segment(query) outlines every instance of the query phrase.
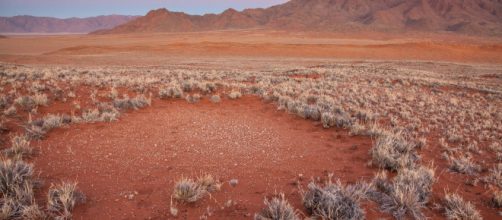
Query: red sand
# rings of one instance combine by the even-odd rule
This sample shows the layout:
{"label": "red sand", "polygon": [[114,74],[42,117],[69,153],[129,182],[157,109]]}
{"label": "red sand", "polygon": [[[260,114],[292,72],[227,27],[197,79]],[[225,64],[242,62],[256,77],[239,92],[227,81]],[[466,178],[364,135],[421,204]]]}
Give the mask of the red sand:
{"label": "red sand", "polygon": [[[263,198],[282,191],[296,208],[301,208],[301,199],[296,181],[304,185],[313,177],[325,177],[328,172],[332,172],[344,182],[352,183],[361,180],[370,180],[375,170],[365,166],[370,158],[368,151],[371,146],[371,139],[364,137],[349,137],[347,131],[321,128],[322,126],[286,113],[277,111],[275,105],[263,103],[254,97],[246,97],[241,100],[225,100],[218,104],[210,103],[207,99],[197,104],[188,104],[184,100],[155,102],[152,107],[123,115],[119,122],[73,125],[71,129],[61,128],[49,133],[47,139],[35,144],[41,148],[41,154],[34,159],[35,166],[48,186],[61,180],[73,180],[78,182],[80,188],[88,197],[88,202],[77,207],[74,213],[75,219],[164,219],[169,217],[169,204],[174,182],[183,176],[195,176],[205,173],[213,174],[225,182],[221,191],[212,194],[214,200],[207,198],[193,205],[179,205],[182,218],[197,219],[210,207],[214,219],[228,219],[243,218],[252,215],[263,207]],[[373,210],[376,206],[367,209],[368,217],[383,215]],[[237,205],[220,210],[228,200],[236,201]],[[124,193],[139,192],[132,200],[124,198]],[[232,188],[227,181],[236,178],[240,183]],[[303,175],[300,181],[299,174]]]}

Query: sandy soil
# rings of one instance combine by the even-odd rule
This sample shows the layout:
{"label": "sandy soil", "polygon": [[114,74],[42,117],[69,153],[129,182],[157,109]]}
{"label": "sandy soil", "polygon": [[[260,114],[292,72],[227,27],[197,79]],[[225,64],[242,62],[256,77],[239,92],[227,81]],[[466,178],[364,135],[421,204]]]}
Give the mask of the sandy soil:
{"label": "sandy soil", "polygon": [[75,35],[53,36],[13,36],[0,40],[0,61],[15,63],[68,64],[75,65],[79,64],[128,65],[157,65],[172,62],[178,62],[187,58],[258,59],[323,59],[374,60],[426,60],[460,62],[487,63],[502,63],[502,40],[495,38],[481,38],[434,34],[409,34],[405,35],[365,33],[352,34],[304,33],[293,33],[273,31],[249,30],[245,31],[225,31],[184,33],[109,35]]}
{"label": "sandy soil", "polygon": [[[175,181],[184,176],[197,176],[204,172],[212,174],[220,178],[224,183],[221,191],[212,194],[213,199],[207,198],[193,205],[180,205],[181,218],[197,219],[210,209],[214,219],[232,219],[252,216],[263,207],[263,198],[277,192],[284,192],[295,207],[301,209],[298,187],[305,186],[313,177],[325,177],[328,172],[334,173],[336,177],[347,183],[372,179],[375,169],[365,166],[370,158],[367,152],[372,145],[369,137],[349,137],[348,132],[343,130],[323,129],[321,125],[276,110],[275,105],[264,103],[255,97],[245,97],[237,101],[226,100],[216,105],[206,99],[197,104],[189,104],[183,100],[155,102],[151,107],[125,115],[118,122],[109,124],[83,124],[55,130],[46,139],[36,144],[43,151],[33,161],[48,186],[61,180],[75,180],[89,198],[86,203],[77,207],[74,214],[75,219],[169,219],[169,200]],[[372,204],[366,204],[369,218],[382,216]],[[234,188],[227,183],[231,179],[238,179],[238,185]],[[229,207],[222,208],[229,199],[237,203]],[[123,197],[138,192],[131,200]]]}

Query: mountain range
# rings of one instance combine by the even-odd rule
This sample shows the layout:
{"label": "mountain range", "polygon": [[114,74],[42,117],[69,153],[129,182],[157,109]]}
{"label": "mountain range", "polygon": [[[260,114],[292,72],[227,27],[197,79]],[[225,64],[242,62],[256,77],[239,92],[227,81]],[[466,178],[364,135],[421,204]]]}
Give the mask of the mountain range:
{"label": "mountain range", "polygon": [[23,16],[5,17],[0,17],[0,33],[86,33],[101,29],[109,29],[137,18],[139,16],[109,15],[107,16],[101,16],[85,18],[71,18],[63,19],[48,17]]}
{"label": "mountain range", "polygon": [[291,0],[286,3],[263,9],[248,9],[241,11],[229,9],[220,14],[190,15],[180,12],[172,12],[166,9],[160,9],[154,10],[143,16],[108,30],[101,30],[94,32],[97,34],[151,32],[182,32],[216,30],[262,28],[268,29],[314,31],[351,31],[364,30],[387,31],[400,31],[455,32],[467,34],[502,35],[502,0]]}

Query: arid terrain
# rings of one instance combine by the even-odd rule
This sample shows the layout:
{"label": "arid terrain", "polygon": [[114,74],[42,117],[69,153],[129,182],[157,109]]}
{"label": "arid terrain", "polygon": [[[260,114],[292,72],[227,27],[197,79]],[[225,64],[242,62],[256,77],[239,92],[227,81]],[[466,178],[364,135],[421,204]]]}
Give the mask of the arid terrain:
{"label": "arid terrain", "polygon": [[[229,10],[217,15],[192,16],[160,9],[117,27],[89,34],[67,35],[7,35],[0,40],[0,219],[245,219],[268,220],[329,219],[501,219],[502,214],[502,39],[498,34],[501,1],[476,0],[465,5],[456,1],[414,1],[410,0],[348,1],[295,0],[272,8],[239,11]],[[343,21],[354,26],[338,31],[327,31]],[[311,29],[304,27],[327,18],[332,19]],[[382,31],[381,25],[399,27],[400,31]],[[459,18],[468,18],[477,23],[459,23]],[[318,13],[307,19],[303,16],[314,10]],[[465,33],[483,29],[477,35]],[[335,17],[333,10],[344,13]]]}

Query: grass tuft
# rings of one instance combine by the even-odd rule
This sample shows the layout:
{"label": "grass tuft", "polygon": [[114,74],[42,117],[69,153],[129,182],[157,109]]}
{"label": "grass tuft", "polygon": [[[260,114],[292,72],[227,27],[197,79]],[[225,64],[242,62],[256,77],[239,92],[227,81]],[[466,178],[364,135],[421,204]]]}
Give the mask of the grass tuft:
{"label": "grass tuft", "polygon": [[258,213],[256,213],[254,219],[257,220],[299,220],[300,218],[298,214],[285,198],[282,192],[279,197],[276,197],[270,200],[264,199],[264,203],[266,207]]}
{"label": "grass tuft", "polygon": [[33,150],[30,145],[30,142],[27,136],[15,136],[11,141],[11,147],[7,149],[3,150],[3,154],[7,157],[13,159],[19,160],[30,156],[33,154]]}
{"label": "grass tuft", "polygon": [[220,190],[221,184],[211,175],[207,174],[200,177],[195,180],[187,178],[183,178],[178,181],[175,185],[173,193],[173,198],[185,203],[192,203],[197,201],[202,198],[209,193]]}
{"label": "grass tuft", "polygon": [[425,207],[432,192],[432,186],[435,181],[434,170],[431,168],[421,167],[417,169],[405,169],[399,170],[398,174],[391,183],[388,179],[385,171],[378,174],[373,181],[374,188],[370,193],[370,198],[379,204],[382,211],[392,214],[396,219],[404,219],[408,216],[414,219],[425,219],[425,217],[421,210],[421,209]]}
{"label": "grass tuft", "polygon": [[480,214],[473,205],[469,202],[464,201],[462,197],[455,193],[446,193],[445,197],[444,198],[445,214],[448,220],[449,219],[454,220],[458,219],[467,220],[482,220],[482,218]]}
{"label": "grass tuft", "polygon": [[85,196],[81,192],[77,190],[77,183],[63,183],[55,186],[53,185],[49,190],[48,195],[47,208],[52,214],[58,218],[67,219],[71,219],[72,215],[71,212],[76,204],[85,202]]}
{"label": "grass tuft", "polygon": [[360,183],[354,185],[344,186],[338,180],[335,184],[330,181],[323,188],[312,181],[308,186],[307,191],[303,193],[303,205],[312,216],[324,219],[365,219],[365,211],[361,208],[359,203],[361,199],[365,198],[369,188],[368,184]]}
{"label": "grass tuft", "polygon": [[383,134],[378,137],[373,147],[370,152],[372,157],[372,163],[378,167],[392,170],[396,171],[402,168],[413,168],[415,165],[415,163],[419,158],[415,151],[415,145],[409,142],[398,134]]}

